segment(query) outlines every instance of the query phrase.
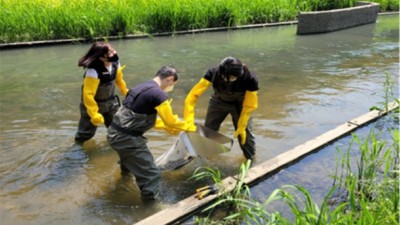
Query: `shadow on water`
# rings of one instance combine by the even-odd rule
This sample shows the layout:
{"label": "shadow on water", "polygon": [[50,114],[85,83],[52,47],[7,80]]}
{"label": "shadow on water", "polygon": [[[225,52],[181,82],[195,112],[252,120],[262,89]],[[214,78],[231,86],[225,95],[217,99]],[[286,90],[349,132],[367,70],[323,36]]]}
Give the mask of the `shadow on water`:
{"label": "shadow on water", "polygon": [[[195,182],[188,179],[197,167],[208,166],[219,169],[224,177],[235,174],[244,159],[236,141],[231,152],[207,159],[197,159],[179,170],[162,173],[162,195],[160,201],[147,205],[143,204],[133,177],[121,177],[117,162],[119,157],[106,142],[106,128],[100,127],[94,138],[82,146],[72,145],[79,117],[78,107],[83,70],[77,67],[77,61],[88,48],[88,44],[80,44],[1,51],[0,59],[0,128],[1,132],[0,141],[0,217],[3,224],[132,224],[194,193],[194,189],[204,185],[207,181]],[[382,101],[383,84],[386,72],[397,79],[399,69],[398,56],[398,15],[379,17],[377,23],[323,35],[307,36],[296,36],[296,26],[290,26],[220,32],[112,42],[120,55],[121,63],[127,65],[123,74],[129,87],[152,78],[157,70],[164,64],[173,64],[179,69],[182,78],[172,93],[174,111],[182,117],[184,97],[210,66],[218,65],[221,59],[229,55],[237,56],[257,74],[260,83],[259,108],[254,114],[254,131],[256,135],[257,149],[256,164],[263,162],[366,112],[372,106]],[[153,157],[158,157],[171,147],[177,137],[153,130],[146,134]],[[292,182],[294,178],[301,177],[306,183],[316,183],[325,180],[326,174],[317,178],[317,170],[330,170],[316,165],[300,167],[298,171],[309,167],[315,171],[303,171],[307,176],[287,172],[282,182]],[[203,123],[211,89],[197,101],[196,122]],[[231,136],[234,132],[229,117],[221,128],[221,133]],[[270,189],[274,184],[266,184],[259,189]],[[281,177],[287,169],[276,175]]]}

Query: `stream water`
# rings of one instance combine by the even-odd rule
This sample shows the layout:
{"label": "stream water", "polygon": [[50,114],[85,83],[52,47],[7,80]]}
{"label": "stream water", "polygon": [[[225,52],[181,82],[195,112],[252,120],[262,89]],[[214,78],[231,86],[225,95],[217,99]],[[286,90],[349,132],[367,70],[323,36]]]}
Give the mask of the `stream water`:
{"label": "stream water", "polygon": [[[202,183],[188,180],[196,168],[204,165],[219,169],[224,176],[236,174],[244,158],[236,142],[231,151],[211,158],[199,158],[177,171],[164,172],[162,176],[162,193],[160,201],[145,203],[141,201],[139,192],[132,177],[121,177],[118,164],[118,156],[106,142],[106,127],[100,127],[95,137],[81,146],[75,146],[73,140],[79,118],[79,104],[83,70],[77,67],[77,60],[89,49],[89,44],[72,44],[66,45],[7,50],[0,50],[0,145],[0,212],[1,224],[30,224],[34,225],[61,224],[132,224],[192,194]],[[296,25],[184,35],[143,39],[112,41],[112,45],[117,49],[122,63],[128,65],[123,73],[129,88],[153,78],[155,73],[162,65],[171,64],[177,67],[181,75],[181,80],[170,95],[174,100],[171,107],[182,117],[184,98],[191,88],[204,74],[209,67],[217,65],[226,56],[236,56],[257,74],[259,81],[259,107],[254,114],[254,132],[256,136],[257,150],[255,165],[290,149],[368,111],[371,106],[383,104],[384,84],[388,77],[395,81],[393,85],[394,95],[398,97],[399,47],[399,16],[379,16],[377,23],[321,35],[296,36]],[[152,130],[146,134],[152,154],[157,157],[170,148],[176,137],[161,131]],[[203,122],[211,89],[198,100],[196,122]],[[233,136],[234,130],[229,117],[220,130],[227,136]]]}

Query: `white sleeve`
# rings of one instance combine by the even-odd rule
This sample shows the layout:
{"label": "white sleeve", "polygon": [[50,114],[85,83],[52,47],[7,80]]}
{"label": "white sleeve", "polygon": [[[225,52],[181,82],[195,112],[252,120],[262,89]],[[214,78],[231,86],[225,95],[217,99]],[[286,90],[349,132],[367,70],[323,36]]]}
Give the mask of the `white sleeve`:
{"label": "white sleeve", "polygon": [[88,69],[87,69],[85,73],[86,75],[86,77],[90,77],[93,78],[98,79],[98,75],[96,70],[91,68],[90,68]]}

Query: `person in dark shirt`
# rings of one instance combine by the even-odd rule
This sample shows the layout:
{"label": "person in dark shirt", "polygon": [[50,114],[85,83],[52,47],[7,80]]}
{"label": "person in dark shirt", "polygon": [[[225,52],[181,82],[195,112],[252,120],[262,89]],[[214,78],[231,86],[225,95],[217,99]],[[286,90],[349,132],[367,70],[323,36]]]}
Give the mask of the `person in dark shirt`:
{"label": "person in dark shirt", "polygon": [[255,145],[255,139],[252,130],[252,113],[258,106],[258,97],[257,92],[259,88],[257,78],[255,74],[249,71],[248,67],[238,59],[233,57],[225,57],[218,66],[210,68],[200,80],[191,90],[185,99],[184,114],[184,120],[190,124],[194,124],[195,108],[198,97],[202,95],[207,90],[209,86],[213,86],[214,92],[210,98],[205,121],[205,126],[218,132],[221,124],[229,113],[231,115],[233,124],[235,128],[234,138],[238,138],[239,143],[244,155],[248,159],[253,159],[256,150]]}
{"label": "person in dark shirt", "polygon": [[108,130],[107,141],[115,151],[116,150],[120,158],[121,170],[132,173],[136,177],[136,182],[141,191],[142,198],[146,200],[155,199],[159,193],[160,169],[155,165],[153,157],[147,146],[147,139],[142,135],[151,128],[164,129],[169,132],[174,133],[181,131],[195,131],[196,127],[178,119],[178,116],[173,114],[169,99],[168,98],[166,92],[172,91],[179,78],[176,68],[169,66],[163,66],[157,73],[153,79],[138,85],[128,91],[122,105],[116,113]]}

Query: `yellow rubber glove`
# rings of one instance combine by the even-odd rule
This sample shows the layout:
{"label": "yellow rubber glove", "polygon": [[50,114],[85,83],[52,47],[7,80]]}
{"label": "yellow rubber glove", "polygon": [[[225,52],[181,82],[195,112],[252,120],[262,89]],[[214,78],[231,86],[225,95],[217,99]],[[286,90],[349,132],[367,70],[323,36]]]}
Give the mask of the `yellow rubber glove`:
{"label": "yellow rubber glove", "polygon": [[246,141],[246,128],[248,124],[248,121],[250,117],[252,112],[258,107],[258,98],[257,91],[246,91],[244,99],[243,104],[242,110],[238,121],[237,128],[234,134],[234,138],[236,138],[240,135],[241,144],[244,145]]}
{"label": "yellow rubber glove", "polygon": [[177,116],[173,114],[172,109],[170,104],[172,100],[167,100],[165,101],[155,108],[157,111],[162,120],[165,125],[166,126],[171,128],[180,130],[185,131],[189,131],[193,132],[196,131],[197,127],[195,126],[190,126],[187,122],[179,120]]}
{"label": "yellow rubber glove", "polygon": [[91,123],[96,126],[98,126],[104,123],[104,119],[102,115],[98,113],[99,109],[97,103],[94,98],[96,94],[100,81],[99,79],[89,77],[85,77],[83,83],[83,102],[87,110],[87,112],[91,119]]}
{"label": "yellow rubber glove", "polygon": [[125,66],[120,67],[117,69],[115,82],[118,87],[123,95],[126,96],[127,93],[129,89],[127,88],[126,83],[123,79],[123,75],[122,70],[127,66],[123,65]]}
{"label": "yellow rubber glove", "polygon": [[208,88],[211,84],[211,82],[203,78],[201,78],[199,82],[194,86],[193,87],[187,96],[185,100],[184,113],[184,120],[192,126],[195,126],[194,123],[195,112],[194,111],[197,101],[198,97],[202,95]]}
{"label": "yellow rubber glove", "polygon": [[100,114],[99,113],[95,114],[92,118],[91,116],[91,123],[96,126],[101,126],[99,125],[104,124],[104,117]]}
{"label": "yellow rubber glove", "polygon": [[[157,118],[156,121],[154,128],[158,130],[164,130],[171,134],[175,135],[179,133],[180,131],[180,130],[172,128],[166,126],[162,120],[163,119]],[[173,115],[176,116],[177,118],[177,115]]]}

